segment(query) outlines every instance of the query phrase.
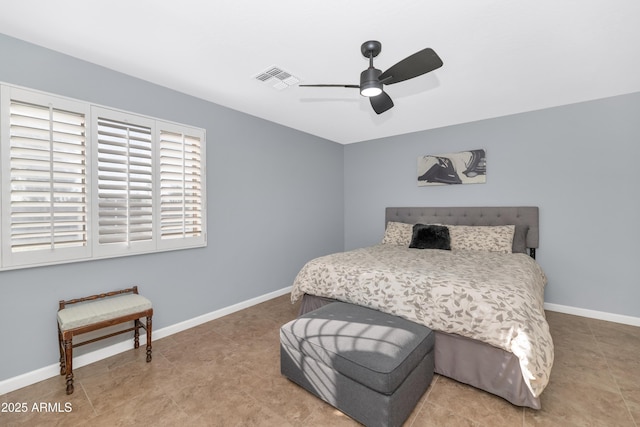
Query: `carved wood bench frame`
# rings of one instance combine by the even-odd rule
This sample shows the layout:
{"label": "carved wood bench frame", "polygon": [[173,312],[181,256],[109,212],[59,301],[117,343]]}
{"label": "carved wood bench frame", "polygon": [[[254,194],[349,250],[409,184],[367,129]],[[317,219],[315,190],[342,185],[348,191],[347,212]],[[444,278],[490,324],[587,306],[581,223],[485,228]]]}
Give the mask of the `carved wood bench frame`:
{"label": "carved wood bench frame", "polygon": [[[88,324],[74,328],[70,328],[62,331],[58,322],[58,330],[60,357],[60,375],[66,375],[66,395],[72,394],[74,390],[73,379],[74,379],[72,362],[73,348],[125,333],[134,331],[134,348],[139,348],[139,329],[142,328],[146,330],[146,362],[152,361],[152,347],[151,342],[153,307],[149,309]],[[68,305],[84,302],[91,305],[91,301],[95,301],[109,297],[113,297],[118,298],[119,295],[131,293],[138,294],[138,287],[134,286],[131,288],[109,292],[76,299],[59,301],[59,311],[64,309]],[[73,337],[82,334],[123,323],[133,321],[134,325],[129,328],[101,336],[78,343],[73,344]],[[146,317],[146,325],[139,320],[143,317]]]}

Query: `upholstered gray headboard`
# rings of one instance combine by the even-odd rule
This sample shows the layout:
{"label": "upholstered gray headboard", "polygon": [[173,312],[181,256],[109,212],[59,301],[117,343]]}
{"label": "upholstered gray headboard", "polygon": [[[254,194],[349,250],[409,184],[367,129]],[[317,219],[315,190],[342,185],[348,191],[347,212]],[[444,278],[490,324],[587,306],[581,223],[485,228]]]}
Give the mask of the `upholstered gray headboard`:
{"label": "upholstered gray headboard", "polygon": [[385,214],[385,224],[390,221],[414,224],[418,223],[429,224],[472,225],[516,225],[516,229],[524,229],[525,233],[516,233],[524,236],[524,246],[530,249],[531,256],[535,257],[535,249],[539,247],[539,214],[538,207],[504,206],[502,207],[387,207]]}

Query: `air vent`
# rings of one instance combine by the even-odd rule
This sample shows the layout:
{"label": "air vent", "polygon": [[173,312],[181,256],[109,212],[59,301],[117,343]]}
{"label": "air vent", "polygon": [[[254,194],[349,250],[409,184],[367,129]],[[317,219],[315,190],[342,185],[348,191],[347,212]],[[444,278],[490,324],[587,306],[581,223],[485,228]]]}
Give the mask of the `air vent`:
{"label": "air vent", "polygon": [[273,66],[269,68],[263,72],[255,76],[256,79],[273,87],[278,90],[282,90],[298,83],[301,80],[294,76],[278,67]]}

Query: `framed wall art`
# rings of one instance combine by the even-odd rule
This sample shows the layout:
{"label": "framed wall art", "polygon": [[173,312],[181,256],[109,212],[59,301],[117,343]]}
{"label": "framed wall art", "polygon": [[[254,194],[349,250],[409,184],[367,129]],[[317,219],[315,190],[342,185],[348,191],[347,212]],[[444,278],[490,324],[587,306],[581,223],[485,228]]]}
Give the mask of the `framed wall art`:
{"label": "framed wall art", "polygon": [[484,149],[476,149],[454,153],[435,155],[427,155],[418,157],[417,168],[417,182],[419,186],[445,185],[458,184],[477,184],[486,182],[486,153]]}

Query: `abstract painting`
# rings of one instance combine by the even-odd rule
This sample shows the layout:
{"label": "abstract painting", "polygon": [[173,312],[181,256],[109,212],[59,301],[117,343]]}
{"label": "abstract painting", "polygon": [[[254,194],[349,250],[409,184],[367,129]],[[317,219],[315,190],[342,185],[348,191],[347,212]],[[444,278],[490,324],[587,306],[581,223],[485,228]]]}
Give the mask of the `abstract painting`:
{"label": "abstract painting", "polygon": [[419,186],[443,185],[458,184],[474,184],[486,182],[486,153],[483,148],[455,153],[436,155],[426,155],[418,158],[417,171],[418,176],[417,181]]}

